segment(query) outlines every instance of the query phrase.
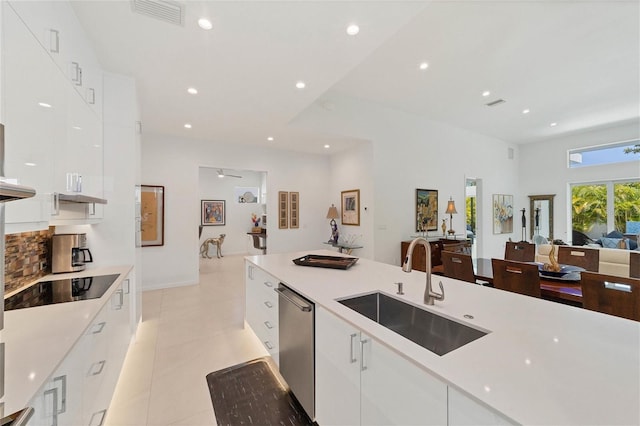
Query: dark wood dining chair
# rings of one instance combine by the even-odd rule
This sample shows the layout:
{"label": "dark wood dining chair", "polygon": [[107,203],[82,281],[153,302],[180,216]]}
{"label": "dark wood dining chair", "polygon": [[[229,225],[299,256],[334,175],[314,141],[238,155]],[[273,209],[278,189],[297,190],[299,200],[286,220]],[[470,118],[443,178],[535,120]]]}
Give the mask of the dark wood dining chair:
{"label": "dark wood dining chair", "polygon": [[266,242],[266,238],[264,242],[263,243],[263,239],[261,236],[257,235],[252,235],[253,243],[254,248],[261,250],[263,254],[266,254],[267,249]]}
{"label": "dark wood dining chair", "polygon": [[539,298],[541,297],[540,280],[539,276],[538,265],[534,264],[496,259],[492,259],[493,279],[493,286],[499,289]]}
{"label": "dark wood dining chair", "polygon": [[587,309],[632,320],[640,321],[640,279],[636,278],[630,278],[607,275],[589,272],[581,272],[581,280],[583,307]]}
{"label": "dark wood dining chair", "polygon": [[635,278],[640,278],[640,251],[631,251],[630,254],[630,268],[629,273],[630,277]]}
{"label": "dark wood dining chair", "polygon": [[558,251],[558,263],[562,265],[570,265],[582,267],[587,271],[594,272],[599,272],[599,249],[570,246],[559,246]]}
{"label": "dark wood dining chair", "polygon": [[524,262],[534,262],[535,258],[536,246],[533,244],[524,241],[522,242],[508,242],[506,243],[504,259],[506,260]]}
{"label": "dark wood dining chair", "polygon": [[441,253],[441,257],[443,264],[444,276],[472,283],[476,283],[476,279],[473,267],[471,256],[461,253],[451,252],[446,250]]}

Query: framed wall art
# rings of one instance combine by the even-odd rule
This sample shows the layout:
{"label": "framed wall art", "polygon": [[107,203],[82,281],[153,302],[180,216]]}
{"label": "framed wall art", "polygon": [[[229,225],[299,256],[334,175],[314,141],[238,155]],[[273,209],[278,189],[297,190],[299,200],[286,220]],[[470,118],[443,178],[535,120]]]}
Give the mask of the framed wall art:
{"label": "framed wall art", "polygon": [[513,232],[513,195],[495,194],[493,196],[493,234],[504,234]]}
{"label": "framed wall art", "polygon": [[164,246],[164,186],[141,185],[141,242],[143,247],[148,246]]}
{"label": "framed wall art", "polygon": [[299,192],[289,192],[289,220],[290,228],[295,229],[299,228]]}
{"label": "framed wall art", "polygon": [[429,189],[416,189],[416,204],[415,208],[416,214],[416,232],[434,231],[438,229],[438,191]]}
{"label": "framed wall art", "polygon": [[360,226],[360,192],[358,188],[354,190],[341,191],[341,221],[343,225],[351,225]]}
{"label": "framed wall art", "polygon": [[288,229],[288,192],[284,191],[278,191],[278,229]]}
{"label": "framed wall art", "polygon": [[226,224],[226,204],[225,200],[201,200],[201,225],[206,226],[221,226]]}

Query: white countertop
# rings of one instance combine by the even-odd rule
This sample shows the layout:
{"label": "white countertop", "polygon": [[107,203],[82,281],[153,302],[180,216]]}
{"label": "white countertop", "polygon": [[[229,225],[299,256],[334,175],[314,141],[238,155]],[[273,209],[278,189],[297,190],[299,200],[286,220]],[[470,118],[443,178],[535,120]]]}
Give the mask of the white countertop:
{"label": "white countertop", "polygon": [[131,265],[97,268],[75,273],[48,275],[38,281],[115,274],[121,274],[101,298],[7,311],[4,315],[4,330],[2,330],[2,340],[5,344],[5,413],[12,413],[25,407],[29,401],[59,365],[121,283],[132,269]]}
{"label": "white countertop", "polygon": [[[334,313],[447,383],[518,423],[539,425],[640,424],[640,323],[552,302],[432,275],[432,286],[438,291],[438,281],[442,281],[446,296],[444,301],[436,301],[434,307],[422,304],[426,274],[418,271],[403,273],[400,267],[361,259],[347,271],[294,265],[292,259],[311,253],[336,256],[335,252],[323,251],[247,256],[247,260],[263,269],[317,304]],[[438,356],[344,306],[334,300],[377,290],[490,333],[443,356]],[[404,282],[404,296],[397,296],[394,282]],[[473,315],[473,320],[464,319],[465,314]]]}

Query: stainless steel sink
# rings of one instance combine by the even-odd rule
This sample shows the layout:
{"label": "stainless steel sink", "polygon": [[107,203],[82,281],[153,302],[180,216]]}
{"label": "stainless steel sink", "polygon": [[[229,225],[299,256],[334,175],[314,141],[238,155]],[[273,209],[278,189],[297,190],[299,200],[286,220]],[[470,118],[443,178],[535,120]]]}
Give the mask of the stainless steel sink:
{"label": "stainless steel sink", "polygon": [[342,304],[419,345],[439,355],[444,355],[454,350],[486,335],[487,333],[432,313],[379,292],[337,300]]}

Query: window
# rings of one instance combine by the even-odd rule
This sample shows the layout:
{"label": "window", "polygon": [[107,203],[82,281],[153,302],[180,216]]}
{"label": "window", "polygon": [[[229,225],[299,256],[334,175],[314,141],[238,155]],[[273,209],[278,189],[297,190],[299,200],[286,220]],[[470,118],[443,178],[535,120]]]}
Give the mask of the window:
{"label": "window", "polygon": [[569,150],[568,152],[569,168],[573,168],[597,165],[618,163],[632,161],[640,161],[640,140],[628,141],[605,145]]}
{"label": "window", "polygon": [[572,204],[572,229],[586,235],[591,239],[596,240],[614,230],[624,233],[634,233],[640,218],[640,181],[613,182],[605,182],[590,184],[577,184],[571,186]]}

